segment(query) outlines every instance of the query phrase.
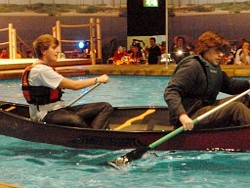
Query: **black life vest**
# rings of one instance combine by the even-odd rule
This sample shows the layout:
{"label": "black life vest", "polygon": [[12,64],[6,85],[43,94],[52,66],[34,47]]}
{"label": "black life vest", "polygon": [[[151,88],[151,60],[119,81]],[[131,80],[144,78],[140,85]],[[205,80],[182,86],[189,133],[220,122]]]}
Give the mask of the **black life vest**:
{"label": "black life vest", "polygon": [[198,61],[202,67],[203,70],[206,76],[207,84],[205,93],[201,97],[201,98],[206,105],[210,105],[214,103],[219,92],[220,92],[222,84],[223,78],[222,71],[220,67],[221,66],[214,66],[208,62],[204,59],[197,55],[191,55],[181,60],[179,64],[177,66],[174,72],[174,75],[180,66],[188,60],[192,60],[193,59]]}
{"label": "black life vest", "polygon": [[23,94],[26,100],[29,104],[39,105],[43,105],[55,102],[61,100],[62,95],[62,91],[59,87],[55,89],[50,88],[45,86],[31,86],[28,81],[29,74],[31,70],[35,65],[40,64],[44,64],[40,62],[38,63],[37,63],[27,67],[22,75],[22,88]]}

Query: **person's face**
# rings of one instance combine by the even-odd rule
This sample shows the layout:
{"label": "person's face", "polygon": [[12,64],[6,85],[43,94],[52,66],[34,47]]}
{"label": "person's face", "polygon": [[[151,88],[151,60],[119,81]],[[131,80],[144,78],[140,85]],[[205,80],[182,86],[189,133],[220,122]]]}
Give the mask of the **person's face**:
{"label": "person's face", "polygon": [[210,49],[206,52],[205,52],[203,57],[209,62],[213,65],[216,66],[218,66],[221,61],[222,58],[224,54],[223,55],[222,51],[212,48]]}
{"label": "person's face", "polygon": [[58,55],[59,51],[59,47],[57,45],[53,44],[48,48],[48,49],[42,52],[43,54],[43,60],[48,63],[56,62],[57,60]]}
{"label": "person's face", "polygon": [[119,53],[123,53],[124,49],[123,47],[119,47],[118,49]]}
{"label": "person's face", "polygon": [[136,47],[134,47],[133,51],[136,52],[138,52],[138,48]]}
{"label": "person's face", "polygon": [[151,39],[150,41],[150,45],[153,46],[155,45],[155,41]]}
{"label": "person's face", "polygon": [[177,42],[177,46],[182,47],[184,42],[182,38],[179,38]]}
{"label": "person's face", "polygon": [[242,46],[242,49],[249,49],[249,43],[248,42],[244,42]]}

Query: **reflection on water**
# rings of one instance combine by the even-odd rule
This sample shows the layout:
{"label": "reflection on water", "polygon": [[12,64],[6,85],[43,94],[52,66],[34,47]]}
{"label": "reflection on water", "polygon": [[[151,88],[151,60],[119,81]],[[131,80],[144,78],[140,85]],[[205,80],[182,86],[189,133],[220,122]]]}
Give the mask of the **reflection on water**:
{"label": "reflection on water", "polygon": [[[140,159],[118,170],[110,166],[103,165],[104,162],[110,161],[129,152],[129,150],[119,150],[115,151],[103,150],[82,150],[31,142],[24,141],[4,136],[0,136],[0,153],[1,169],[0,182],[15,184],[24,186],[28,188],[55,188],[68,187],[72,188],[87,187],[101,187],[105,188],[128,187],[197,187],[248,187],[250,183],[249,174],[250,153],[233,153],[218,151],[152,151],[147,153]],[[111,76],[110,83],[101,85],[77,103],[82,103],[100,101],[105,101],[109,102],[114,106],[133,106],[137,105],[144,106],[165,105],[163,98],[163,93],[169,77],[151,77],[135,76],[131,77],[117,76]],[[20,79],[0,81],[0,100],[5,100],[14,102],[25,103],[20,88]],[[63,99],[70,102],[75,98],[85,91],[71,91],[67,90]]]}

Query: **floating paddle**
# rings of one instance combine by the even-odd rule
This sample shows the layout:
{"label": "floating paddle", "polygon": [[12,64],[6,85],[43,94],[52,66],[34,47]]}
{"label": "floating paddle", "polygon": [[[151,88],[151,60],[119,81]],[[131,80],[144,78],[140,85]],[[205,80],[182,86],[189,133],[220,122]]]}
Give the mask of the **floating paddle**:
{"label": "floating paddle", "polygon": [[102,83],[98,83],[96,84],[87,91],[75,99],[70,103],[66,106],[71,106],[76,102],[86,95],[94,89]]}
{"label": "floating paddle", "polygon": [[139,120],[141,120],[146,116],[155,112],[155,109],[149,109],[143,113],[142,114],[132,118],[128,120],[124,123],[118,127],[117,127],[112,130],[120,130],[129,126],[133,123],[132,122]]}
{"label": "floating paddle", "polygon": [[[139,159],[144,155],[147,151],[155,148],[164,142],[170,139],[184,131],[184,127],[182,126],[177,129],[173,131],[161,138],[150,144],[148,147],[140,148],[133,150],[130,152],[112,161],[107,163],[108,164],[114,166],[121,166],[131,162],[131,161]],[[209,116],[215,112],[219,110],[227,105],[232,102],[249,93],[250,91],[250,89],[248,89],[248,90],[234,97],[222,104],[216,107],[209,111],[198,117],[193,120],[195,126],[196,125],[197,125],[199,121],[200,121]]]}

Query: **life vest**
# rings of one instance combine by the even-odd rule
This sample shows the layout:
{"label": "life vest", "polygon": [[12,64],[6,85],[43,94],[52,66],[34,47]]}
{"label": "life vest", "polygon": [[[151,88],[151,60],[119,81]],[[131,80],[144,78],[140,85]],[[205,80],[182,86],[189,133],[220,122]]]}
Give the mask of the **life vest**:
{"label": "life vest", "polygon": [[61,100],[62,95],[62,91],[59,87],[55,89],[50,88],[45,86],[31,86],[28,81],[29,74],[31,70],[35,65],[40,64],[45,64],[41,62],[39,62],[27,67],[24,72],[22,76],[22,88],[23,94],[26,100],[29,104],[39,105],[43,105],[55,102]]}
{"label": "life vest", "polygon": [[214,103],[219,92],[220,92],[222,84],[223,77],[222,75],[222,71],[220,67],[221,66],[214,66],[208,62],[204,59],[197,55],[191,55],[181,60],[179,64],[177,66],[174,72],[174,75],[180,66],[188,60],[192,60],[193,59],[199,62],[206,76],[207,84],[206,89],[203,95],[201,98],[206,105],[210,105]]}

